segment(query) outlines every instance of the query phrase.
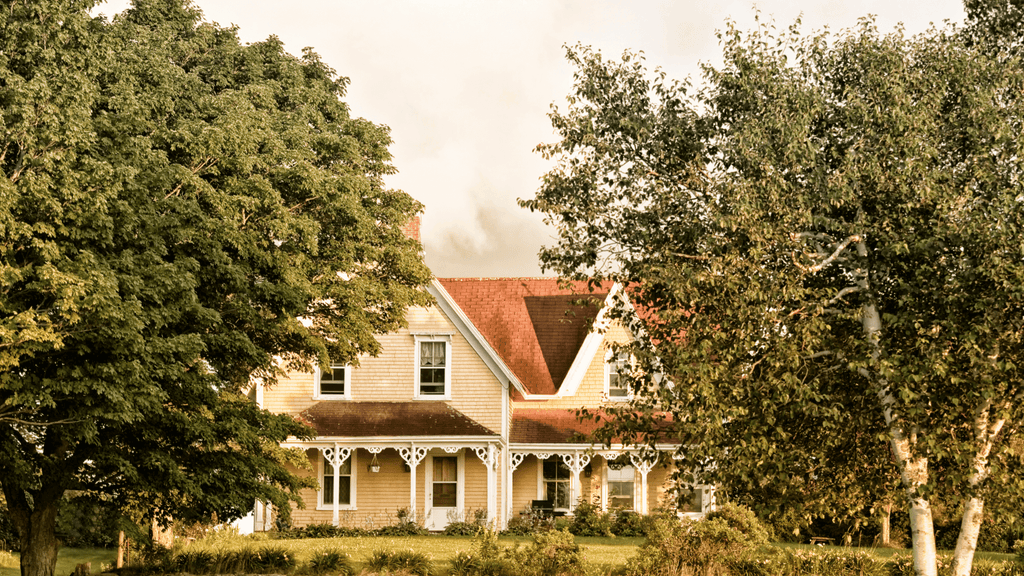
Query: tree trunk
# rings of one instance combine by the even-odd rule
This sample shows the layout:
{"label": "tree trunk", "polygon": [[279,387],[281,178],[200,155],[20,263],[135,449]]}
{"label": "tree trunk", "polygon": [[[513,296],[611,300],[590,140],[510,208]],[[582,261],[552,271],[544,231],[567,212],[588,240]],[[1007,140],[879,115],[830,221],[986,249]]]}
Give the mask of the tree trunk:
{"label": "tree trunk", "polygon": [[883,508],[884,514],[881,519],[881,540],[880,544],[883,546],[889,546],[891,541],[891,517],[892,503],[886,503]]}
{"label": "tree trunk", "polygon": [[51,502],[44,505],[39,505],[28,514],[23,514],[21,523],[15,518],[15,526],[19,532],[21,551],[20,563],[21,571],[21,576],[54,576],[55,568],[59,546],[59,542],[55,533],[55,527],[57,512],[57,502]]}
{"label": "tree trunk", "polygon": [[984,501],[976,497],[972,497],[966,503],[959,535],[954,553],[951,571],[953,576],[970,576],[972,566],[983,517]]}
{"label": "tree trunk", "polygon": [[912,498],[910,502],[910,518],[914,572],[916,576],[937,576],[937,564],[933,520],[929,502],[922,498]]}

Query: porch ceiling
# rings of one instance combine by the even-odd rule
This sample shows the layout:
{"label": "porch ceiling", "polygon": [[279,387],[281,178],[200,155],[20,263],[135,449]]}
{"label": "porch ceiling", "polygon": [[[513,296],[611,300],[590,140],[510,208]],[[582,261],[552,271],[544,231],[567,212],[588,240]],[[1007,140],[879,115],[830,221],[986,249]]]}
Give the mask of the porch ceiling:
{"label": "porch ceiling", "polygon": [[314,428],[319,436],[337,437],[440,436],[498,436],[498,434],[483,426],[444,402],[373,402],[326,401],[318,403],[299,414],[298,420]]}

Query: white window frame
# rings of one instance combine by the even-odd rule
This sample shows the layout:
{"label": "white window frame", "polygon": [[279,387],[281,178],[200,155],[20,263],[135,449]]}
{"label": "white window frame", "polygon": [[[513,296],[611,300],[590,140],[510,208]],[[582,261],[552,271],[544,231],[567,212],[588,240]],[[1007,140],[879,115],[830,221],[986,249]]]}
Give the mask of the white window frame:
{"label": "white window frame", "polygon": [[314,371],[314,389],[313,400],[352,400],[352,367],[349,365],[343,365],[337,364],[332,366],[332,369],[344,368],[345,380],[345,394],[329,393],[323,393],[321,390],[322,370],[317,366]]}
{"label": "white window frame", "polygon": [[[544,464],[547,460],[538,457],[537,476],[537,481],[538,485],[537,492],[537,500],[547,500],[547,481],[544,476]],[[569,498],[572,499],[572,489],[573,475],[571,469],[566,480],[568,487]],[[553,511],[568,512],[571,510],[573,503],[569,501],[569,507],[554,507]],[[548,458],[553,458],[567,468],[561,454],[555,454]],[[558,479],[553,482],[563,482],[563,480]]]}
{"label": "white window frame", "polygon": [[[414,374],[414,400],[431,400],[444,401],[451,400],[452,360],[452,346],[451,337],[447,335],[415,335]],[[421,370],[421,343],[438,342],[445,344],[444,389],[444,394],[422,394],[420,378]]]}
{"label": "white window frame", "polygon": [[[611,481],[610,476],[613,471],[606,461],[604,469],[604,474],[602,480],[602,495],[603,509],[606,511],[612,509],[610,501],[610,485]],[[637,510],[637,501],[638,497],[637,492],[641,483],[637,481],[637,469],[630,464],[625,464],[622,469],[629,468],[633,474],[632,485],[633,483],[632,508],[624,510],[634,512]],[[641,495],[641,497],[646,497],[646,495]],[[618,483],[623,480],[617,480]]]}
{"label": "white window frame", "polygon": [[[334,508],[334,504],[324,504],[324,474],[333,477],[333,467],[326,464],[324,454],[318,451],[319,462],[318,467],[318,481],[320,488],[317,492],[317,511],[332,511]],[[349,498],[350,504],[339,504],[338,510],[357,510],[357,501],[356,497],[357,491],[357,450],[353,449],[348,458],[350,465],[350,491]]]}
{"label": "white window frame", "polygon": [[626,402],[633,399],[633,391],[626,382],[626,388],[627,394],[624,396],[611,396],[610,391],[610,383],[612,371],[612,367],[616,365],[617,358],[624,358],[628,364],[631,359],[627,353],[621,351],[617,353],[613,350],[609,348],[605,356],[604,369],[604,397],[610,402]]}
{"label": "white window frame", "polygon": [[696,512],[685,512],[679,511],[678,516],[693,519],[702,519],[710,510],[714,504],[714,489],[713,485],[693,483],[682,483],[686,488],[695,491],[700,490],[701,502],[700,511]]}

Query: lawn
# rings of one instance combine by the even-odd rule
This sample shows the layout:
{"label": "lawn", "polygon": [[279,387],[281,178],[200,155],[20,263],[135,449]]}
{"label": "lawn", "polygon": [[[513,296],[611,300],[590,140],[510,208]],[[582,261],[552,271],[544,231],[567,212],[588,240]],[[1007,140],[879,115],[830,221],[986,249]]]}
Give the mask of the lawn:
{"label": "lawn", "polygon": [[[319,551],[326,548],[341,549],[349,553],[358,571],[372,552],[382,549],[395,550],[412,550],[426,555],[436,568],[447,568],[450,559],[459,552],[475,550],[474,537],[440,536],[378,537],[353,537],[295,540],[265,540],[261,542],[284,547],[294,554],[298,563],[303,563]],[[577,537],[576,541],[583,547],[586,559],[589,563],[610,569],[623,564],[643,542],[644,538],[627,538]],[[112,565],[116,556],[116,549],[81,549],[65,548],[60,550],[55,576],[65,576],[72,573],[77,564],[91,561],[94,572],[99,572],[101,565]],[[247,538],[233,538],[211,543],[199,542],[191,545],[219,549],[229,549],[260,544]],[[886,548],[862,548],[877,556],[887,558],[895,554],[907,555],[911,551]],[[817,547],[804,544],[779,543],[774,546],[793,549],[836,550],[843,548],[838,546]],[[996,561],[1013,560],[1015,555],[979,552],[975,558]],[[531,537],[502,536],[498,540],[504,545],[529,544]],[[17,566],[0,568],[0,576],[20,576],[20,571]]]}
{"label": "lawn", "polygon": [[[55,576],[66,576],[74,572],[76,565],[87,562],[91,562],[94,574],[100,572],[102,564],[112,565],[115,561],[117,553],[116,549],[89,548],[63,548],[59,551],[57,564],[55,570]],[[20,576],[20,568],[16,565],[12,567],[0,566],[0,576]],[[14,554],[15,560],[18,554]]]}

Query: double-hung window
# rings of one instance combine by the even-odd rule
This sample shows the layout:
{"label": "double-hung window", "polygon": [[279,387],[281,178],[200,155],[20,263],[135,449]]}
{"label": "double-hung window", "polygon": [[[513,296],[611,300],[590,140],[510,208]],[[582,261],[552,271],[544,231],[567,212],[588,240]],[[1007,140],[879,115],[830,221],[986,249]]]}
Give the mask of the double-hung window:
{"label": "double-hung window", "polygon": [[610,401],[625,401],[630,399],[631,395],[629,388],[628,376],[627,369],[629,356],[624,352],[618,353],[609,353],[605,363],[606,373],[606,392],[607,396]]}
{"label": "double-hung window", "polygon": [[315,395],[318,398],[329,399],[349,399],[351,394],[350,386],[351,374],[351,367],[342,365],[333,365],[327,370],[318,370],[316,376],[317,381]]}
{"label": "double-hung window", "polygon": [[619,466],[609,465],[607,472],[607,505],[609,509],[630,510],[634,510],[634,504],[635,472],[633,467],[629,465],[623,465]]}
{"label": "double-hung window", "polygon": [[552,503],[554,510],[568,510],[570,506],[570,492],[571,472],[560,456],[553,456],[543,461],[542,471],[544,498]]}
{"label": "double-hung window", "polygon": [[[355,456],[354,452],[340,465],[338,478],[339,496],[339,507],[352,507],[353,485],[352,464]],[[321,487],[320,502],[323,507],[334,507],[334,468],[325,457],[321,457],[321,474],[320,483]]]}
{"label": "double-hung window", "polygon": [[419,399],[450,399],[451,370],[450,341],[448,337],[441,338],[437,337],[416,336],[416,384],[415,397]]}

